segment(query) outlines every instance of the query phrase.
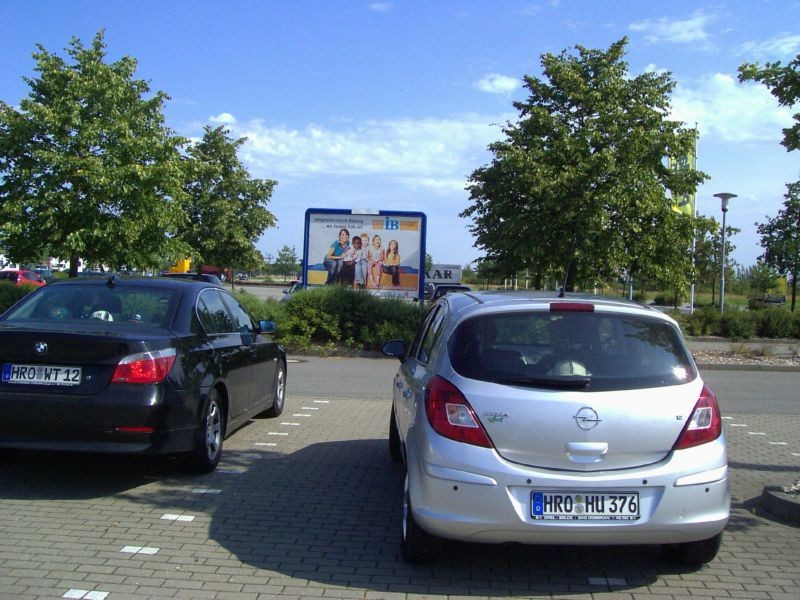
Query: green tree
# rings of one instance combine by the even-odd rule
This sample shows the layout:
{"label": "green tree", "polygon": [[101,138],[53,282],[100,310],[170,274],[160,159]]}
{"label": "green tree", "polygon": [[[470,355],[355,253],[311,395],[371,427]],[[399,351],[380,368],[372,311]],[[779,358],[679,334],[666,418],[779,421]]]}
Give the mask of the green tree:
{"label": "green tree", "polygon": [[577,54],[542,55],[543,80],[527,75],[524,83],[530,94],[526,101],[514,103],[520,119],[504,128],[505,139],[489,146],[494,155],[492,163],[471,173],[469,187],[471,204],[460,216],[472,219],[471,232],[498,272],[514,273],[527,268],[537,281],[548,275],[566,283],[566,288],[614,279],[621,270],[675,284],[688,282],[691,272],[692,218],[671,210],[667,190],[678,196],[693,193],[705,175],[693,169],[669,169],[664,157],[685,155],[693,145],[695,132],[669,119],[669,96],[675,85],[669,74],[646,73],[632,79],[623,58],[628,39],[621,39],[605,51],[576,46]]}
{"label": "green tree", "polygon": [[290,247],[288,245],[284,245],[278,252],[277,258],[274,263],[274,272],[283,276],[285,283],[287,276],[296,274],[299,268],[297,252],[294,246]]}
{"label": "green tree", "polygon": [[776,217],[762,224],[756,223],[758,233],[761,237],[760,244],[765,251],[760,258],[767,264],[774,268],[782,275],[786,276],[790,279],[792,288],[791,311],[795,311],[797,291],[797,279],[800,272],[800,182],[787,184],[787,191],[783,208]]}
{"label": "green tree", "polygon": [[[792,107],[800,102],[800,53],[791,62],[784,66],[779,62],[767,63],[762,68],[759,64],[747,63],[739,66],[739,82],[754,81],[765,84],[781,106]],[[796,112],[793,116],[795,123],[792,127],[783,129],[784,138],[782,143],[788,151],[797,150],[800,146],[800,112]]]}
{"label": "green tree", "polygon": [[150,91],[147,81],[133,79],[138,62],[129,56],[107,64],[102,30],[87,48],[75,37],[66,49],[67,60],[39,46],[34,54],[36,78],[23,78],[30,87],[30,94],[19,102],[19,111],[0,100],[0,215],[2,243],[14,261],[28,261],[44,254],[70,260],[70,276],[76,276],[80,258],[89,263],[104,263],[116,268],[124,266],[143,268],[159,264],[163,257],[178,257],[185,249],[172,234],[184,216],[180,208],[182,177],[180,150],[184,140],[165,127],[162,111],[167,96],[162,91],[145,98]]}
{"label": "green tree", "polygon": [[263,268],[264,258],[254,245],[264,231],[275,224],[275,218],[267,208],[276,181],[253,179],[237,157],[238,149],[247,139],[232,140],[228,137],[229,131],[222,127],[206,127],[201,141],[188,147],[188,158],[185,162],[186,178],[184,208],[187,217],[177,235],[190,249],[197,272],[201,272],[203,265],[232,266],[252,270]]}

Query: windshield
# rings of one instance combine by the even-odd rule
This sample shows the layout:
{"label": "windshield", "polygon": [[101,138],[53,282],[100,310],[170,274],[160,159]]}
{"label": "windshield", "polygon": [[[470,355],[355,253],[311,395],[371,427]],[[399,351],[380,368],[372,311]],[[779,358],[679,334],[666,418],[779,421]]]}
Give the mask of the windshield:
{"label": "windshield", "polygon": [[36,322],[53,323],[105,323],[113,329],[126,325],[145,326],[166,330],[171,323],[179,295],[175,290],[149,287],[119,286],[111,288],[105,285],[90,286],[82,285],[56,285],[45,286],[36,293],[30,295],[4,315],[2,320],[11,323],[31,323]]}
{"label": "windshield", "polygon": [[453,369],[463,377],[512,385],[592,391],[620,390],[683,384],[694,379],[698,375],[677,328],[661,320],[626,314],[607,314],[595,312],[557,312],[531,311],[488,315],[471,318],[460,324],[449,340],[448,350]]}

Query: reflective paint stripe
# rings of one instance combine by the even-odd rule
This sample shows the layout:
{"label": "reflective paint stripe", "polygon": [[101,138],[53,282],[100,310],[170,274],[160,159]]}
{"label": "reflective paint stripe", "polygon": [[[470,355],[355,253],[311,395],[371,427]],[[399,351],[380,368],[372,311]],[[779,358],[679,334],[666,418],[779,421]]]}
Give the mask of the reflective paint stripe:
{"label": "reflective paint stripe", "polygon": [[159,550],[159,548],[151,547],[126,546],[121,549],[120,552],[134,554],[138,554],[155,555]]}
{"label": "reflective paint stripe", "polygon": [[195,516],[185,515],[165,514],[159,519],[164,520],[182,522],[190,522],[194,520]]}
{"label": "reflective paint stripe", "polygon": [[767,435],[766,432],[751,432],[753,431],[747,433],[750,435],[757,435],[761,436],[763,435]]}
{"label": "reflective paint stripe", "polygon": [[277,443],[255,442],[257,443],[253,444],[256,446],[265,447],[263,446],[269,447],[273,447],[277,446]]}
{"label": "reflective paint stripe", "polygon": [[288,436],[288,433],[286,432],[268,432],[267,436],[268,435],[273,435],[284,436]]}
{"label": "reflective paint stripe", "polygon": [[770,441],[772,442],[767,442],[771,445],[785,446],[789,444],[786,442],[774,442]]}
{"label": "reflective paint stripe", "polygon": [[617,578],[595,577],[589,577],[588,581],[590,585],[596,585],[619,586],[623,586],[627,585],[627,580],[624,578]]}
{"label": "reflective paint stripe", "polygon": [[62,598],[86,600],[105,600],[108,596],[110,592],[85,590],[77,589],[69,589],[62,597]]}

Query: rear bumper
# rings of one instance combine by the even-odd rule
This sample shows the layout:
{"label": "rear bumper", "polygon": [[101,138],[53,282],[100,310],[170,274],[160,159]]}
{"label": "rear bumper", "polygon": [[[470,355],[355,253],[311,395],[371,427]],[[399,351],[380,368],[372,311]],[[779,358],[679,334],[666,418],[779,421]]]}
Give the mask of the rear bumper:
{"label": "rear bumper", "polygon": [[[485,454],[480,469],[436,463],[431,456],[409,456],[408,474],[414,517],[421,527],[434,535],[455,540],[491,543],[517,542],[531,544],[603,545],[684,543],[711,538],[725,528],[730,513],[730,489],[727,473],[724,440],[717,440],[716,459],[709,465],[709,448],[693,449],[675,452],[659,463],[636,469],[587,473],[579,473],[529,468],[504,461],[494,450],[474,449]],[[639,496],[639,518],[635,520],[540,520],[531,516],[531,496],[534,491],[580,493],[622,493],[637,492]]]}
{"label": "rear bumper", "polygon": [[[166,454],[191,450],[198,432],[200,395],[196,392],[178,392],[165,385],[120,385],[111,386],[93,396],[61,396],[49,394],[3,392],[0,402],[3,408],[0,420],[0,447],[12,448],[88,452]],[[148,431],[132,431],[126,428],[148,428]]]}

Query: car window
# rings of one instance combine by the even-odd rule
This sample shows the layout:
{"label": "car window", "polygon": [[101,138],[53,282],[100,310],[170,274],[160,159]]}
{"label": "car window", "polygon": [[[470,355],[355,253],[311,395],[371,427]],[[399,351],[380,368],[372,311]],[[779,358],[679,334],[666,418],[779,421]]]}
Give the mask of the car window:
{"label": "car window", "polygon": [[250,316],[233,297],[226,293],[223,296],[225,303],[228,307],[232,315],[235,329],[241,333],[252,333],[254,330],[253,322]]}
{"label": "car window", "polygon": [[0,274],[0,280],[7,280],[11,282],[17,282],[18,278],[18,276],[17,272],[3,272],[1,273]]}
{"label": "car window", "polygon": [[36,293],[29,296],[6,315],[8,321],[92,321],[96,324],[106,323],[109,328],[117,328],[127,324],[138,326],[144,325],[157,328],[169,328],[177,302],[177,294],[174,290],[148,287],[124,286],[109,287],[105,285],[92,286],[60,284],[42,286]]}
{"label": "car window", "polygon": [[200,295],[197,304],[197,310],[198,318],[208,334],[232,333],[238,330],[224,302],[220,293],[216,290],[203,290]]}
{"label": "car window", "polygon": [[416,332],[415,337],[408,351],[408,356],[416,357],[418,353],[425,333],[428,329],[430,323],[438,312],[443,309],[439,306],[434,305],[428,312]]}
{"label": "car window", "polygon": [[454,369],[463,376],[486,381],[494,381],[574,375],[588,376],[592,380],[586,391],[615,390],[682,384],[692,380],[698,375],[677,329],[668,322],[636,315],[620,314],[530,311],[498,314],[475,317],[460,324],[449,341],[448,351]]}
{"label": "car window", "polygon": [[417,357],[420,362],[427,363],[431,359],[435,343],[441,332],[444,324],[446,311],[443,307],[439,307],[433,314],[427,329],[424,333],[421,341]]}

